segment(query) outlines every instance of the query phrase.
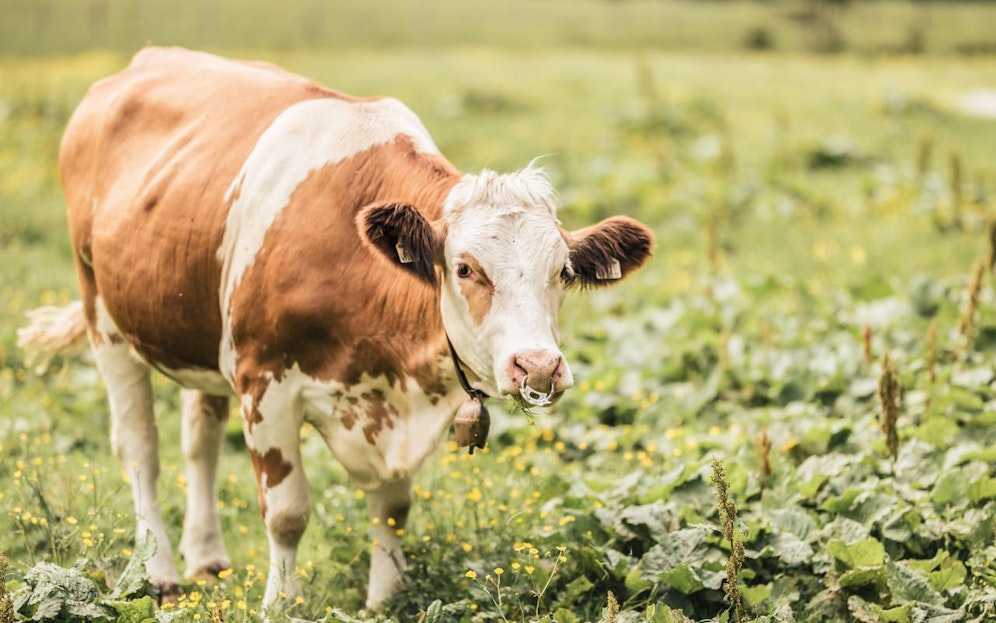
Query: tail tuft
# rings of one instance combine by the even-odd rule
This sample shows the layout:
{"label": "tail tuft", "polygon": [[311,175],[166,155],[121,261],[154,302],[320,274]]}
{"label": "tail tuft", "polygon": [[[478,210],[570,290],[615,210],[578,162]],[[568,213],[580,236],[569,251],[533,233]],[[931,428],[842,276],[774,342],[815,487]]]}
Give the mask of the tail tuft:
{"label": "tail tuft", "polygon": [[75,301],[64,307],[44,306],[28,312],[29,324],[17,331],[17,346],[26,352],[29,361],[36,362],[35,371],[40,374],[44,373],[54,356],[78,346],[84,341],[87,329],[82,301]]}

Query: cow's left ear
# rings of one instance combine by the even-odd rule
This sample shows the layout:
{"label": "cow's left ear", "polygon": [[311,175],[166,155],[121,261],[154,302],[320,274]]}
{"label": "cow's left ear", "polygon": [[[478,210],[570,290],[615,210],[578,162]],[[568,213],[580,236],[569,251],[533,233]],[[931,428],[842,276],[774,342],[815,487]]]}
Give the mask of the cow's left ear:
{"label": "cow's left ear", "polygon": [[569,249],[571,271],[565,271],[564,279],[568,286],[599,287],[612,285],[643,265],[651,255],[655,237],[648,227],[630,217],[616,216],[589,227],[565,234]]}
{"label": "cow's left ear", "polygon": [[432,286],[436,285],[437,280],[435,267],[441,246],[441,240],[434,228],[414,206],[395,203],[382,203],[367,206],[361,210],[356,219],[361,238],[379,254],[397,266],[409,272],[421,281]]}

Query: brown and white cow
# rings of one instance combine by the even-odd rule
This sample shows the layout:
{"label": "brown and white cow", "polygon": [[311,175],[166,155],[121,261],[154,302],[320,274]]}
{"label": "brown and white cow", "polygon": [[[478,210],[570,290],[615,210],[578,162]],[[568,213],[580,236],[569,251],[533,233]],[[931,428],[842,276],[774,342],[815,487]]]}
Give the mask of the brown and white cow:
{"label": "brown and white cow", "polygon": [[558,313],[567,287],[611,284],[646,262],[654,240],[647,227],[620,216],[571,233],[558,226],[555,193],[541,171],[531,166],[512,174],[460,175],[439,151],[416,115],[396,99],[348,97],[266,64],[232,61],[180,49],[146,48],[120,73],[94,84],[70,120],[60,150],[60,167],[83,302],[59,310],[42,309],[20,336],[23,344],[53,351],[87,335],[109,395],[112,445],[132,483],[139,538],[151,533],[159,547],[147,566],[150,579],[166,592],[177,589],[179,576],[157,504],[158,443],[149,373],[152,366],[182,385],[182,440],[189,491],[180,549],[190,578],[230,566],[217,515],[216,466],[230,398],[234,392],[255,470],[271,560],[263,607],[273,607],[281,592],[292,600],[301,594],[295,571],[296,550],[310,513],[309,489],[301,463],[299,428],[311,422],[366,496],[374,540],[367,605],[376,607],[394,592],[404,563],[396,527],[403,526],[410,506],[411,477],[444,436],[464,398],[446,342],[449,337],[473,387],[493,396],[528,402],[559,395],[573,384],[570,369],[559,348]]}

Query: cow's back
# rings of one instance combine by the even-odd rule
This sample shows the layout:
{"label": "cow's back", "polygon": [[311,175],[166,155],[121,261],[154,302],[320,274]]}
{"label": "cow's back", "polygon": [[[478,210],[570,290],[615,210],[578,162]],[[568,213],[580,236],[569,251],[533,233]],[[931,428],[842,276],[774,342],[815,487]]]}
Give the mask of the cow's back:
{"label": "cow's back", "polygon": [[97,296],[121,335],[151,362],[173,369],[198,368],[217,369],[221,322],[219,307],[220,265],[217,253],[223,237],[228,202],[224,196],[259,137],[281,112],[296,102],[322,97],[345,97],[267,64],[230,61],[181,49],[148,48],[137,54],[127,69],[94,85],[70,120],[60,150],[61,174],[67,201],[71,239],[76,251],[84,302],[91,326],[99,326]]}

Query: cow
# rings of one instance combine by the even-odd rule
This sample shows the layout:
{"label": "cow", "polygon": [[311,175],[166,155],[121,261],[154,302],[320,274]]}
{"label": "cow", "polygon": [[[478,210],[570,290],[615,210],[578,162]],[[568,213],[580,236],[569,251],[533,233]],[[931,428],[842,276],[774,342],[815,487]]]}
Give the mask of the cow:
{"label": "cow", "polygon": [[258,485],[258,501],[268,537],[270,566],[263,601],[265,611],[302,595],[295,573],[297,546],[309,520],[310,498],[299,446],[300,427],[310,422],[365,496],[373,541],[366,606],[377,609],[396,590],[405,566],[398,532],[410,511],[412,475],[441,442],[467,392],[531,405],[553,403],[574,383],[559,343],[558,313],[567,290],[611,285],[643,265],[652,252],[654,233],[632,217],[618,216],[573,232],[559,226],[556,194],[541,168],[532,163],[518,172],[461,174],[442,155],[418,117],[396,98],[354,98],[265,63],[230,60],[186,49],[147,47],[124,70],[93,85],[70,118],[60,148],[59,161],[81,298],[65,308],[41,308],[19,335],[22,347],[54,352],[87,339],[109,397],[111,444],[132,487],[138,539],[153,538],[157,546],[145,570],[162,595],[178,594],[180,579],[157,502],[158,440],[149,370],[153,368],[180,384],[187,501],[179,548],[189,579],[214,574],[230,566],[217,511],[216,474],[221,439],[234,396]]}

